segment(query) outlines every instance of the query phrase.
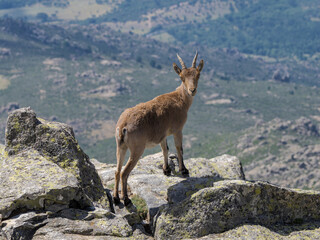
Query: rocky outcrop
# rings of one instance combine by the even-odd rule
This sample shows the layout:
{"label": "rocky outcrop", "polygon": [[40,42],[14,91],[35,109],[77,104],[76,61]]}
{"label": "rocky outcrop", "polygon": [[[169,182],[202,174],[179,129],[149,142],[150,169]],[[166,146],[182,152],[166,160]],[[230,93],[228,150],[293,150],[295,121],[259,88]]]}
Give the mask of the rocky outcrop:
{"label": "rocky outcrop", "polygon": [[6,132],[6,146],[0,145],[0,216],[1,224],[0,239],[76,239],[80,236],[108,236],[127,237],[132,235],[136,227],[132,227],[125,218],[112,214],[113,206],[109,200],[107,191],[103,186],[99,176],[94,166],[78,144],[71,127],[65,124],[54,122],[49,122],[41,118],[37,118],[35,113],[29,108],[22,108],[11,113],[8,118]]}
{"label": "rocky outcrop", "polygon": [[[19,239],[53,240],[58,239],[151,239],[186,239],[190,238],[207,239],[236,239],[240,238],[251,239],[303,239],[307,238],[318,239],[320,235],[320,192],[288,189],[260,181],[246,181],[240,161],[236,157],[225,155],[210,159],[198,158],[186,159],[185,164],[191,175],[186,178],[179,174],[177,160],[174,154],[170,156],[169,164],[172,171],[172,176],[164,176],[162,170],[163,158],[161,153],[148,156],[140,160],[130,176],[128,182],[133,204],[127,208],[122,205],[113,206],[108,188],[113,189],[115,164],[104,164],[89,158],[78,145],[71,127],[65,124],[47,121],[36,117],[35,113],[29,108],[15,110],[9,115],[6,132],[6,146],[0,144],[0,240]],[[301,128],[283,123],[275,129],[287,130],[301,133]],[[312,130],[312,126],[305,121],[295,123],[309,129],[305,134]]]}
{"label": "rocky outcrop", "polygon": [[[197,191],[206,187],[212,186],[213,182],[214,182],[226,179],[244,179],[244,176],[240,162],[236,157],[225,155],[213,159],[197,158],[189,159],[185,160],[185,164],[190,172],[190,178],[185,178],[181,176],[178,170],[178,163],[175,156],[170,155],[169,165],[172,170],[172,176],[170,177],[165,176],[162,169],[163,161],[163,157],[162,153],[156,153],[158,154],[151,155],[139,160],[137,165],[130,175],[128,183],[132,195],[137,195],[143,198],[148,209],[148,220],[152,223],[154,217],[158,212],[160,207],[168,203],[177,203],[182,201]],[[105,186],[113,186],[114,180],[115,165],[105,165],[97,163],[97,168],[100,175]]]}
{"label": "rocky outcrop", "polygon": [[288,71],[288,67],[286,66],[281,66],[277,68],[274,72],[272,78],[273,80],[283,82],[289,82],[290,80],[290,75]]}
{"label": "rocky outcrop", "polygon": [[200,237],[214,233],[221,233],[239,226],[243,224],[255,224],[265,226],[270,228],[279,224],[300,224],[312,221],[316,221],[320,220],[320,193],[311,191],[301,191],[288,189],[261,182],[252,182],[236,180],[214,182],[213,187],[203,189],[193,194],[182,202],[178,204],[170,204],[163,209],[156,220],[156,229],[155,233],[156,239],[178,239],[194,237]]}
{"label": "rocky outcrop", "polygon": [[9,102],[6,106],[0,107],[0,114],[8,113],[14,110],[19,109],[19,104],[15,102]]}
{"label": "rocky outcrop", "polygon": [[317,126],[309,119],[305,117],[300,117],[302,118],[297,119],[293,125],[291,127],[292,130],[301,135],[306,136],[312,136],[319,137],[319,134]]}
{"label": "rocky outcrop", "polygon": [[[226,155],[211,159],[198,158],[185,160],[185,164],[190,171],[190,178],[182,178],[177,171],[177,161],[172,155],[169,161],[174,176],[167,177],[163,175],[162,170],[163,158],[161,152],[141,159],[129,178],[128,184],[133,198],[137,195],[142,198],[146,205],[155,239],[187,239],[191,238],[216,239],[236,239],[245,235],[247,239],[257,239],[261,238],[270,239],[289,239],[297,237],[302,239],[312,236],[316,239],[320,234],[320,196],[320,192],[295,190],[280,187],[264,182],[253,182],[245,181],[240,162],[237,158]],[[94,163],[105,185],[112,187],[115,165],[95,162]]]}
{"label": "rocky outcrop", "polygon": [[250,240],[263,239],[267,240],[269,239],[284,240],[309,239],[311,240],[320,239],[320,223],[315,222],[302,225],[295,224],[283,225],[276,225],[269,228],[260,225],[252,224],[244,224],[233,229],[224,232],[219,234],[210,234],[206,236],[196,239],[207,240],[230,240],[241,239]]}
{"label": "rocky outcrop", "polygon": [[[52,205],[60,204],[61,205],[76,204],[83,208],[91,206],[97,206],[107,208],[111,207],[100,179],[93,165],[86,154],[82,150],[79,146],[74,136],[72,128],[65,124],[54,122],[48,122],[42,119],[36,118],[36,114],[30,109],[26,108],[22,108],[11,113],[8,118],[6,132],[6,144],[1,163],[1,185],[6,187],[1,189],[0,196],[0,212],[4,218],[9,216],[13,210],[26,208],[36,210],[42,208],[48,208]],[[52,196],[60,196],[56,199]]]}
{"label": "rocky outcrop", "polygon": [[278,185],[286,187],[301,188],[320,190],[320,165],[319,161],[320,153],[320,146],[318,126],[308,118],[302,117],[294,121],[288,121],[280,119],[273,119],[272,121],[260,123],[255,126],[248,129],[243,133],[243,137],[239,138],[237,147],[239,151],[238,157],[245,162],[244,167],[245,172],[248,179],[268,181]]}
{"label": "rocky outcrop", "polygon": [[59,210],[67,207],[71,204],[78,204],[81,208],[90,207],[93,203],[80,186],[76,177],[72,174],[65,171],[55,164],[47,160],[36,151],[29,150],[29,151],[6,157],[6,153],[1,159],[1,164],[0,173],[1,177],[0,182],[1,186],[0,191],[0,213],[4,219],[17,212],[23,212],[27,210],[38,210],[42,209],[51,210]]}
{"label": "rocky outcrop", "polygon": [[36,212],[32,211],[25,213],[16,215],[15,217],[3,221],[0,236],[0,240],[3,233],[3,239],[35,239],[39,240],[70,239],[95,239],[95,237],[101,239],[113,239],[113,237],[130,237],[133,233],[133,229],[124,218],[118,217],[112,213],[103,209],[96,209],[92,211],[81,210],[81,209],[68,208],[62,210],[57,213],[47,212]]}
{"label": "rocky outcrop", "polygon": [[0,48],[0,60],[2,58],[11,56],[11,50],[7,48]]}

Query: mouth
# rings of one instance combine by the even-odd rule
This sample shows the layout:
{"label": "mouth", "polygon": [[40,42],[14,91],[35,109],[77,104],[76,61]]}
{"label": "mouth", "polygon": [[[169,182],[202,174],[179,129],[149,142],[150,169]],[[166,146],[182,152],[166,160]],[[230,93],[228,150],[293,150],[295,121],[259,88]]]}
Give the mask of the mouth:
{"label": "mouth", "polygon": [[197,91],[193,91],[195,92],[188,91],[188,95],[191,96],[195,96]]}

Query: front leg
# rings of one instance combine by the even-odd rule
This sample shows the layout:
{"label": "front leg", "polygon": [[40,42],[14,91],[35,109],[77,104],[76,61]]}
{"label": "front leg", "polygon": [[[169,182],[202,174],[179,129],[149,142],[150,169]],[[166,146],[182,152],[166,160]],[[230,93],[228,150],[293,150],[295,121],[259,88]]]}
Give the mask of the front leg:
{"label": "front leg", "polygon": [[166,138],[164,138],[161,142],[160,144],[162,149],[164,159],[163,172],[166,176],[170,176],[171,172],[171,170],[168,164],[168,153],[169,149],[168,147]]}
{"label": "front leg", "polygon": [[179,169],[179,170],[182,174],[183,175],[189,175],[189,171],[188,170],[185,166],[183,160],[183,155],[182,138],[182,131],[180,131],[174,134],[174,140],[177,152],[178,157]]}

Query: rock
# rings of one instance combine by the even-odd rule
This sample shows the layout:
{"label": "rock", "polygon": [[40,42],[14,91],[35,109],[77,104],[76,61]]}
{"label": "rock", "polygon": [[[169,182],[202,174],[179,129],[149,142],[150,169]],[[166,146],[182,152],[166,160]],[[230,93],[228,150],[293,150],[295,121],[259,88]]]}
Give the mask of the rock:
{"label": "rock", "polygon": [[292,124],[291,129],[298,133],[298,134],[306,136],[319,136],[319,134],[317,126],[315,124],[314,125],[310,119],[304,117],[300,117],[302,118],[297,119],[293,125]]}
{"label": "rock", "polygon": [[8,57],[11,56],[11,50],[7,48],[0,48],[0,59],[4,57]]}
{"label": "rock", "polygon": [[92,205],[91,201],[79,185],[79,182],[74,175],[61,169],[57,164],[53,163],[42,156],[36,151],[29,150],[12,156],[0,156],[1,167],[0,172],[1,177],[0,180],[0,212],[3,218],[8,218],[14,211],[22,212],[28,210],[52,209],[56,204],[61,205],[65,208],[69,206],[72,202],[79,204],[79,206],[83,208]]}
{"label": "rock", "polygon": [[15,102],[11,102],[9,103],[5,106],[0,108],[0,114],[8,113],[19,108],[19,104]]}
{"label": "rock", "polygon": [[197,239],[206,240],[216,240],[214,239],[224,240],[245,239],[245,240],[268,239],[277,239],[281,240],[292,239],[290,240],[297,239],[320,239],[320,223],[308,223],[308,225],[300,226],[302,225],[279,225],[270,227],[270,228],[258,225],[249,224],[245,224],[220,234],[211,234]]}
{"label": "rock", "polygon": [[[159,210],[159,207],[168,203],[175,203],[180,202],[194,193],[201,189],[212,185],[213,182],[225,179],[244,179],[244,175],[242,169],[240,161],[236,157],[225,155],[213,159],[197,158],[189,159],[185,160],[185,164],[190,173],[190,178],[183,178],[178,171],[178,166],[177,159],[169,160],[169,164],[172,171],[172,176],[165,176],[162,169],[163,161],[163,157],[162,153],[156,153],[158,154],[151,155],[139,160],[138,164],[131,173],[128,182],[129,188],[132,194],[140,196],[146,203],[148,210],[148,220],[152,223],[153,218]],[[98,163],[94,163],[97,165],[99,173],[105,186],[112,186],[114,179],[115,165],[106,165],[103,167]]]}
{"label": "rock", "polygon": [[29,108],[22,108],[11,113],[8,118],[6,132],[6,144],[5,149],[0,151],[0,161],[2,166],[0,170],[1,179],[0,180],[0,201],[0,213],[4,219],[8,217],[13,213],[22,212],[28,210],[35,210],[44,209],[57,211],[70,206],[83,208],[91,206],[96,206],[106,208],[110,207],[109,201],[100,179],[93,165],[86,154],[82,150],[75,139],[73,131],[71,127],[65,124],[54,122],[50,122],[36,118],[36,114]]}
{"label": "rock", "polygon": [[286,67],[280,67],[276,69],[273,74],[272,79],[276,81],[285,82],[289,82],[290,80],[290,75],[288,71],[288,68]]}
{"label": "rock", "polygon": [[[48,220],[48,223],[43,227],[36,231],[33,239],[54,239],[53,236],[62,235],[65,239],[68,235],[72,235],[76,236],[78,235],[89,236],[107,236],[124,237],[128,237],[132,235],[132,229],[130,225],[123,218],[119,218],[109,212],[108,216],[101,218],[93,218],[95,219],[85,221],[81,220],[73,220],[68,218],[56,217]],[[61,240],[61,237],[57,238]]]}
{"label": "rock", "polygon": [[[179,239],[183,238],[220,239],[260,239],[277,239],[306,238],[319,239],[320,233],[320,192],[287,189],[263,182],[246,182],[240,161],[235,157],[225,155],[211,159],[197,158],[184,160],[191,175],[186,178],[179,175],[176,155],[170,155],[169,165],[172,171],[172,176],[165,176],[162,171],[163,159],[162,152],[141,159],[131,174],[128,182],[132,201],[135,205],[126,208],[121,204],[114,207],[114,214],[108,199],[108,190],[103,188],[102,181],[106,188],[113,188],[115,164],[104,164],[94,160],[90,161],[88,157],[80,148],[74,136],[72,128],[65,124],[47,121],[36,117],[35,113],[29,108],[15,110],[9,115],[6,132],[6,146],[0,145],[0,240],[11,239],[31,239],[40,240],[73,239],[77,240],[100,239],[152,239],[151,230],[156,239]],[[320,145],[299,147],[294,155],[290,157],[290,163],[299,164],[301,170],[306,171],[317,162],[320,155]],[[248,136],[248,141],[263,142],[274,131],[289,131],[300,132],[299,128],[292,128],[292,123],[275,122],[270,127],[262,125],[263,129],[257,134]],[[288,164],[283,163],[274,168],[264,167],[269,173],[283,175],[290,171]],[[315,132],[309,122],[302,120],[295,123],[310,132]],[[309,173],[308,179],[314,179],[317,170]],[[147,213],[150,225],[140,217]],[[304,162],[294,162],[299,157],[310,159]],[[284,139],[289,146],[292,140]],[[101,181],[96,169],[102,177]]]}
{"label": "rock", "polygon": [[49,215],[46,213],[39,213],[31,212],[20,214],[11,219],[5,220],[2,224],[2,228],[1,230],[7,239],[41,239],[45,240],[62,239],[78,239],[87,236],[100,236],[105,236],[107,240],[113,237],[127,237],[132,235],[133,231],[130,225],[126,221],[125,219],[118,217],[108,211],[102,209],[91,212],[78,209],[66,209],[59,213]]}
{"label": "rock", "polygon": [[[65,124],[47,121],[36,117],[35,113],[29,108],[24,108],[12,112],[8,117],[6,133],[6,146],[0,145],[0,239],[44,239],[48,240],[63,239],[115,239],[121,237],[137,236],[137,239],[147,239],[148,235],[138,230],[140,222],[133,218],[134,214],[126,218],[110,212],[113,208],[109,201],[107,194],[93,164],[79,146],[74,136],[72,128]],[[134,227],[130,226],[128,219]]]}
{"label": "rock", "polygon": [[43,213],[28,212],[30,213],[28,213],[23,214],[19,215],[14,218],[7,220],[3,222],[1,227],[0,240],[1,238],[1,232],[3,235],[5,240],[6,239],[21,239],[25,240],[32,239],[33,236],[36,230],[41,227],[48,223],[47,217],[48,218],[47,214]]}
{"label": "rock", "polygon": [[226,180],[214,183],[212,187],[203,189],[195,193],[180,203],[170,204],[165,207],[155,219],[156,224],[155,239],[176,239],[200,237],[212,234],[221,233],[245,224],[258,224],[269,228],[274,226],[290,224],[300,224],[301,228],[305,229],[309,226],[302,225],[312,221],[316,221],[320,219],[320,192],[296,190],[288,189],[262,182],[251,182],[240,180]]}
{"label": "rock", "polygon": [[307,118],[303,117],[293,121],[284,120],[276,118],[268,122],[264,122],[256,126],[246,129],[238,139],[237,148],[238,146],[238,155],[239,159],[246,163],[244,169],[247,179],[267,181],[284,187],[308,189],[320,190],[320,165],[319,161],[320,153],[320,147],[318,139],[319,133],[317,125]]}
{"label": "rock", "polygon": [[137,225],[136,224],[136,228],[134,232],[133,233],[132,237],[133,239],[142,240],[153,240],[154,238],[150,235],[147,233],[146,232],[144,228],[141,224]]}

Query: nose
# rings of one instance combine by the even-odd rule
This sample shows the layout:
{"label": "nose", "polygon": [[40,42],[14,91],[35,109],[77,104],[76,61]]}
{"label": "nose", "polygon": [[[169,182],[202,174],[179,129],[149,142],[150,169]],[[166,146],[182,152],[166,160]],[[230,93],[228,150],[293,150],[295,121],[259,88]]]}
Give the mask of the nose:
{"label": "nose", "polygon": [[190,90],[189,88],[190,92],[194,93],[196,89],[194,88],[190,88]]}

